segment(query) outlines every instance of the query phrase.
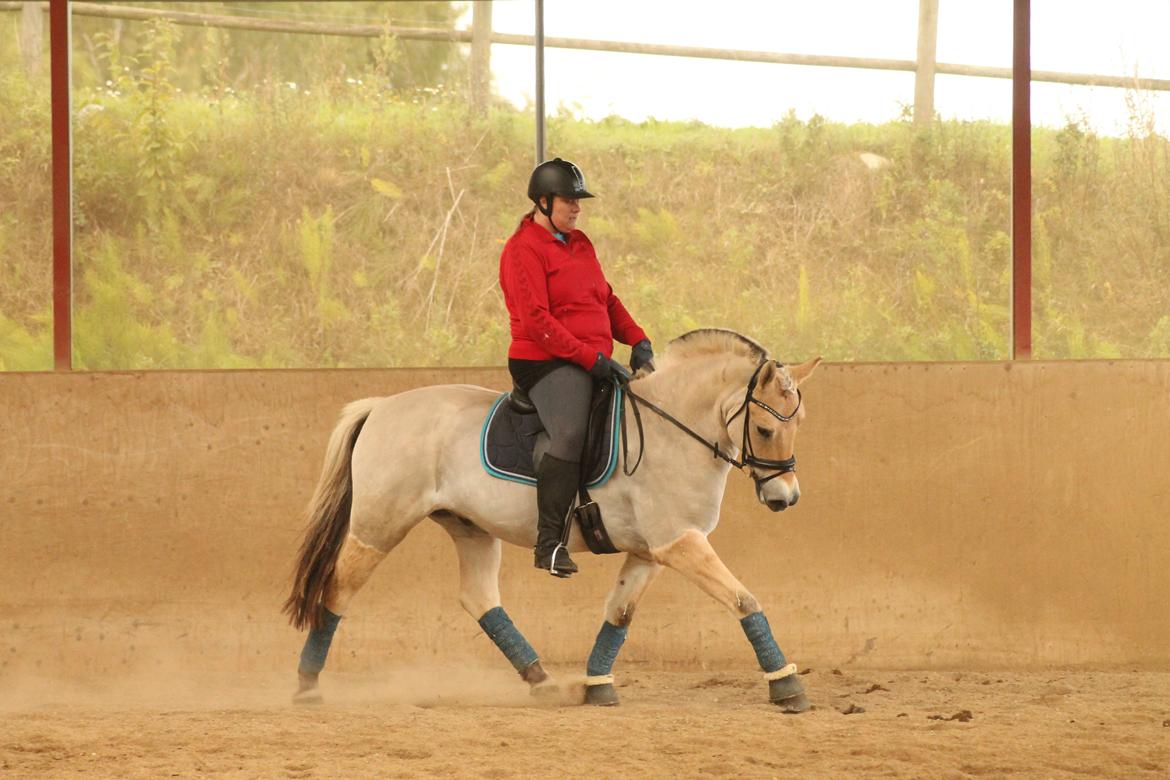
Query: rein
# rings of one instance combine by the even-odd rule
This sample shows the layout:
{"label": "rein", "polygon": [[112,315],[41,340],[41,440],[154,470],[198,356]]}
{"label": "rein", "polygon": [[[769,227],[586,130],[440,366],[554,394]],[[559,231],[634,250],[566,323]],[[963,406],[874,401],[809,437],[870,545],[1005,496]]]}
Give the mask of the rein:
{"label": "rein", "polygon": [[640,445],[638,458],[631,469],[628,465],[628,437],[624,404],[621,411],[620,423],[623,451],[623,473],[631,477],[639,466],[645,451],[644,435],[638,403],[642,404],[712,451],[714,458],[721,459],[741,470],[746,466],[767,469],[777,469],[775,473],[761,479],[752,473],[752,477],[758,487],[779,476],[796,471],[796,456],[781,460],[759,458],[753,453],[750,437],[750,413],[752,403],[782,421],[790,421],[799,412],[802,396],[797,387],[797,406],[790,415],[784,415],[752,396],[761,370],[769,362],[765,359],[756,369],[748,384],[744,402],[725,424],[730,424],[740,413],[744,413],[743,444],[741,448],[742,457],[738,460],[723,452],[717,443],[711,442],[658,406],[633,392],[627,384],[625,391],[634,414]]}

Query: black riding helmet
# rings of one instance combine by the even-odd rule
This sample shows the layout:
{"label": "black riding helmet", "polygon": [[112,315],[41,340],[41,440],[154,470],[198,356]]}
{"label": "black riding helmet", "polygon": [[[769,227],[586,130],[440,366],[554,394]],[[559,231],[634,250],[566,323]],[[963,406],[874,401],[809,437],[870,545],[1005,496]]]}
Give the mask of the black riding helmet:
{"label": "black riding helmet", "polygon": [[[537,165],[531,174],[528,189],[528,197],[545,216],[551,219],[552,209],[552,195],[572,199],[591,198],[596,196],[587,191],[583,174],[577,166],[560,158],[555,158]],[[542,206],[540,202],[542,197],[548,197],[548,206]]]}

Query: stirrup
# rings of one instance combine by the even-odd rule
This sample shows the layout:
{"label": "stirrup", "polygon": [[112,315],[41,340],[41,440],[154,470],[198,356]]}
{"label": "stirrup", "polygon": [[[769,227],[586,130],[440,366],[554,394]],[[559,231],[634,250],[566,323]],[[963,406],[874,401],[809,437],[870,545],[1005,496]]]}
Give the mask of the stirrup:
{"label": "stirrup", "polygon": [[566,545],[562,542],[558,542],[549,556],[549,564],[547,570],[551,575],[561,578],[567,578],[577,571],[575,564],[573,564],[570,557],[568,562],[573,565],[572,569],[558,569],[556,564],[558,551],[564,550],[568,558],[568,551]]}
{"label": "stirrup", "polygon": [[556,564],[558,551],[564,550],[568,557],[568,550],[564,543],[559,542],[551,553],[550,558],[549,573],[560,578],[568,578],[574,573],[575,567],[574,570],[564,570],[558,569]]}

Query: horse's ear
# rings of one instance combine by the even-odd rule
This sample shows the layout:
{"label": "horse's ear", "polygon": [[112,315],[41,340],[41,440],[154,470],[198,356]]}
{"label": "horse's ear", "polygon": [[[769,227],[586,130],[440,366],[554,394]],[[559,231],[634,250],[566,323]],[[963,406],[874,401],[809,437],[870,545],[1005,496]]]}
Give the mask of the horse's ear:
{"label": "horse's ear", "polygon": [[766,387],[770,381],[774,378],[776,371],[777,363],[769,359],[764,365],[759,375],[757,382],[757,386],[761,388]]}
{"label": "horse's ear", "polygon": [[794,381],[798,386],[808,379],[822,361],[822,357],[819,356],[809,361],[795,366],[789,366],[788,370]]}

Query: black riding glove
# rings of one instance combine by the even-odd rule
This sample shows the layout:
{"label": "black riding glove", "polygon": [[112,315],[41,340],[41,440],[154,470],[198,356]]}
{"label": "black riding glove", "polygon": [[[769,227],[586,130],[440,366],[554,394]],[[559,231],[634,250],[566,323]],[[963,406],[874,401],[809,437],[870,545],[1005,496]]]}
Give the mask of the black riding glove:
{"label": "black riding glove", "polygon": [[630,366],[635,373],[645,365],[650,373],[656,369],[653,360],[654,357],[650,340],[644,339],[632,347]]}
{"label": "black riding glove", "polygon": [[602,380],[615,380],[622,384],[627,383],[631,377],[630,372],[620,363],[610,358],[605,357],[602,352],[598,352],[597,357],[589,372],[594,378]]}

